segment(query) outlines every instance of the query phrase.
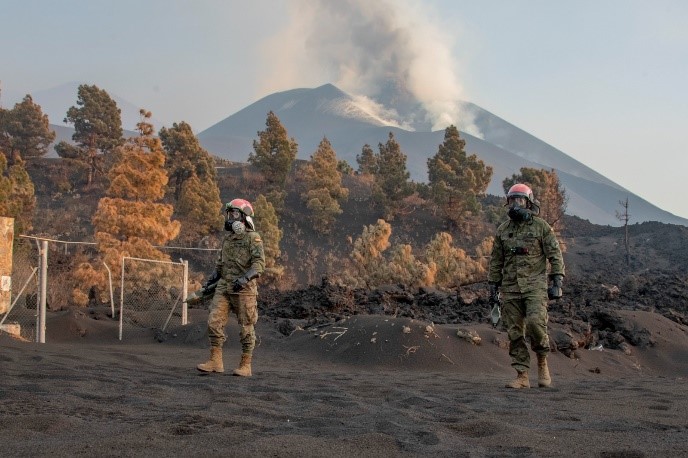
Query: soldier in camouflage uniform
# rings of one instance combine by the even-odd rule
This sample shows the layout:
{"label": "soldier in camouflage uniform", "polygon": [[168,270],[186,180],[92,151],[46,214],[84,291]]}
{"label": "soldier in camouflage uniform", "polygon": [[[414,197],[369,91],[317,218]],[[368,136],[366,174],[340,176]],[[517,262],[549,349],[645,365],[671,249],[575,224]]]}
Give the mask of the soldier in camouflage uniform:
{"label": "soldier in camouflage uniform", "polygon": [[[528,373],[530,365],[530,356],[526,341],[526,334],[530,339],[531,348],[536,353],[538,362],[538,387],[548,387],[552,384],[547,363],[547,356],[550,350],[547,328],[548,317],[547,300],[561,297],[564,272],[563,259],[557,238],[548,223],[537,216],[539,208],[530,188],[524,184],[514,184],[507,193],[507,200],[509,220],[501,224],[497,230],[491,255],[488,277],[491,299],[496,301],[501,290],[502,308],[502,318],[509,337],[511,364],[517,372],[517,378],[505,385],[510,388],[530,388]],[[548,289],[547,277],[552,281],[552,286]],[[547,260],[551,270],[547,276]]]}
{"label": "soldier in camouflage uniform", "polygon": [[256,279],[264,272],[265,264],[263,243],[260,234],[256,232],[252,218],[254,214],[253,208],[247,200],[235,199],[225,205],[225,228],[228,232],[223,241],[217,261],[216,274],[205,283],[207,285],[217,282],[208,319],[208,330],[210,345],[210,360],[197,366],[198,370],[205,372],[224,372],[222,356],[222,347],[226,340],[225,329],[230,311],[236,314],[238,322],[241,327],[240,338],[242,353],[239,367],[232,372],[236,376],[251,376],[251,362],[256,339],[254,326],[258,319],[257,304],[257,290]]}

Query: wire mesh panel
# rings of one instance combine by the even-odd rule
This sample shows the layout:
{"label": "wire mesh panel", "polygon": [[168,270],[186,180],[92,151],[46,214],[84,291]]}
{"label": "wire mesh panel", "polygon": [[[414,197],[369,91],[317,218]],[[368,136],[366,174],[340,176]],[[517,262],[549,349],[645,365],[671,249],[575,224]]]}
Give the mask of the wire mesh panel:
{"label": "wire mesh panel", "polygon": [[182,308],[185,267],[183,263],[124,257],[122,264],[121,296],[120,301],[120,340],[143,328],[165,330],[168,326],[182,325]]}
{"label": "wire mesh panel", "polygon": [[13,262],[11,280],[11,300],[10,307],[6,313],[0,315],[1,332],[7,332],[27,340],[36,341],[37,314],[39,298],[38,293],[38,275],[37,277],[39,255],[36,242],[28,240],[17,240],[13,248]]}

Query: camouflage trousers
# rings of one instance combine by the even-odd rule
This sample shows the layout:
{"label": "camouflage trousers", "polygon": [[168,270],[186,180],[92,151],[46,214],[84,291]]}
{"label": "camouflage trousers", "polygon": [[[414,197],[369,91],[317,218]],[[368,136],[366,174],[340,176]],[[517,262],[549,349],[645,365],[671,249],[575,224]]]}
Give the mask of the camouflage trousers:
{"label": "camouflage trousers", "polygon": [[221,279],[217,286],[210,308],[208,320],[208,334],[211,347],[222,347],[226,340],[225,328],[228,321],[230,311],[234,313],[240,326],[240,340],[243,353],[251,355],[255,346],[256,338],[254,326],[258,319],[257,302],[257,295],[233,294],[230,284]]}
{"label": "camouflage trousers", "polygon": [[511,295],[507,293],[503,294],[502,317],[510,343],[509,354],[511,358],[511,366],[519,372],[528,370],[530,366],[530,356],[526,339],[529,338],[531,348],[536,354],[547,355],[550,350],[547,328],[548,318],[546,291],[541,294]]}

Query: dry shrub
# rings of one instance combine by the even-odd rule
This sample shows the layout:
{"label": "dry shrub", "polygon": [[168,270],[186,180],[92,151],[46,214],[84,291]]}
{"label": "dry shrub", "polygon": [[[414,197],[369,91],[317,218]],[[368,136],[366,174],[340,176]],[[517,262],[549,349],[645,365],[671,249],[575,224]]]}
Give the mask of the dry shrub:
{"label": "dry shrub", "polygon": [[391,225],[382,219],[379,219],[376,224],[365,227],[361,236],[355,240],[353,250],[350,256],[349,262],[341,277],[341,281],[348,286],[354,287],[373,288],[383,283],[386,277],[385,272],[384,259],[382,254],[390,245],[389,239],[391,235]]}
{"label": "dry shrub", "polygon": [[442,232],[436,235],[426,248],[425,259],[417,259],[410,244],[395,245],[389,252],[388,258],[383,255],[390,246],[391,226],[383,220],[378,220],[377,224],[365,227],[361,237],[355,240],[353,250],[340,276],[334,273],[333,278],[347,286],[371,289],[384,284],[402,284],[409,287],[434,286],[441,288],[450,288],[480,280],[485,276],[492,243],[492,238],[486,238],[476,247],[477,259],[472,259],[464,250],[453,246],[453,240],[450,234]]}
{"label": "dry shrub", "polygon": [[100,296],[106,293],[109,287],[107,281],[106,273],[104,269],[100,270],[96,270],[90,262],[80,262],[77,266],[73,273],[74,285],[72,292],[72,301],[75,305],[84,307],[88,305],[90,298],[90,294],[93,290]]}
{"label": "dry shrub", "polygon": [[[435,285],[439,287],[453,287],[473,282],[484,276],[486,272],[486,260],[481,264],[481,257],[476,260],[469,257],[464,250],[453,246],[453,240],[450,234],[442,232],[434,237],[428,245],[426,249],[426,262],[436,264]],[[487,248],[481,244],[478,248],[479,252]]]}
{"label": "dry shrub", "polygon": [[485,238],[484,238],[476,248],[476,260],[480,265],[486,273],[488,268],[494,241],[494,237],[490,236]]}
{"label": "dry shrub", "polygon": [[400,283],[411,287],[430,286],[434,284],[437,273],[437,268],[436,264],[432,263],[428,265],[416,259],[412,252],[412,246],[405,244],[394,246],[392,251],[390,261],[387,265],[387,283]]}

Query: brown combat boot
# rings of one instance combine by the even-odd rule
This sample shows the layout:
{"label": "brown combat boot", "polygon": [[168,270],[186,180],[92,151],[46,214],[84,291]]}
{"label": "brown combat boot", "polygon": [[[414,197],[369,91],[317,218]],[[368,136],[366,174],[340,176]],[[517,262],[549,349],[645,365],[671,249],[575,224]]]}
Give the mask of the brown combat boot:
{"label": "brown combat boot", "polygon": [[211,355],[209,360],[207,362],[197,365],[197,370],[204,372],[216,372],[220,373],[224,372],[222,356],[222,347],[211,347],[210,350]]}
{"label": "brown combat boot", "polygon": [[527,371],[517,371],[517,377],[513,380],[505,385],[506,388],[521,389],[530,388],[528,373]]}
{"label": "brown combat boot", "polygon": [[537,355],[538,363],[538,387],[550,387],[552,382],[548,368],[547,359],[546,355]]}
{"label": "brown combat boot", "polygon": [[242,353],[241,360],[240,364],[238,368],[234,369],[233,375],[239,376],[248,377],[252,376],[251,367],[252,355],[244,353]]}

